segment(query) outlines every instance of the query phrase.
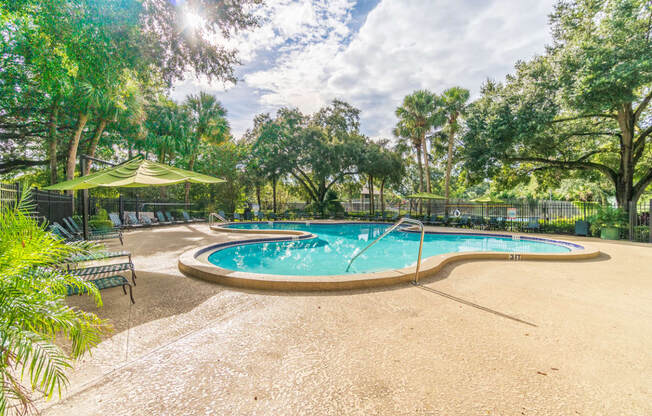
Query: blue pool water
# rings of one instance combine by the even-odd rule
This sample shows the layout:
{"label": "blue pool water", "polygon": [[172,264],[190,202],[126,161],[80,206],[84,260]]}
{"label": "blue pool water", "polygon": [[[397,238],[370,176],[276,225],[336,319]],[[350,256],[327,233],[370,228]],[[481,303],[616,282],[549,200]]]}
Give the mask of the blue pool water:
{"label": "blue pool water", "polygon": [[[344,274],[349,261],[353,256],[386,230],[391,225],[368,223],[338,224],[272,223],[262,222],[230,224],[226,227],[242,229],[266,229],[299,230],[315,234],[318,238],[292,241],[268,242],[231,246],[212,253],[208,258],[209,262],[223,268],[254,273],[285,275],[335,275]],[[561,253],[571,251],[567,246],[540,241],[524,240],[514,240],[508,237],[448,234],[426,234],[424,238],[423,258],[445,253],[479,251],[531,253]],[[348,273],[360,273],[404,268],[416,264],[420,234],[395,231],[387,236],[355,260]]]}

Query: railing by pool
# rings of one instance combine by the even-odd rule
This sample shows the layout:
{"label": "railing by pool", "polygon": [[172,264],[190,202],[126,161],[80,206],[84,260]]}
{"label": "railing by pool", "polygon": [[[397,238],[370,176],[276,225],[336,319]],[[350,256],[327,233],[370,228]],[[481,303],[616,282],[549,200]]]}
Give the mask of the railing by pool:
{"label": "railing by pool", "polygon": [[227,222],[227,220],[223,217],[220,215],[216,213],[210,213],[209,216],[209,226],[212,226],[215,222],[216,219],[222,222]]}
{"label": "railing by pool", "polygon": [[354,256],[349,262],[345,272],[348,272],[354,260],[356,259],[368,249],[374,245],[383,238],[398,228],[401,224],[405,223],[409,223],[420,227],[420,241],[418,253],[414,283],[418,283],[420,267],[421,263],[422,249],[424,238],[425,233],[423,223],[417,220],[409,218],[402,218],[391,227],[389,228],[382,234]]}

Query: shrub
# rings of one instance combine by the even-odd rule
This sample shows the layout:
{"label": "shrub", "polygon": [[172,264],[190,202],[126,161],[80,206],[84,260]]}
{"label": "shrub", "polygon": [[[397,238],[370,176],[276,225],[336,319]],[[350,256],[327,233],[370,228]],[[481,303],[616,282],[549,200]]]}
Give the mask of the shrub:
{"label": "shrub", "polygon": [[605,207],[600,207],[595,215],[591,217],[590,221],[591,225],[591,231],[593,235],[599,235],[601,230],[604,228],[614,228],[623,229],[627,227],[628,223],[627,213],[623,210],[619,208]]}
{"label": "shrub", "polygon": [[[83,246],[65,244],[30,217],[28,203],[30,193],[27,189],[17,207],[0,207],[0,337],[2,344],[0,351],[0,415],[11,411],[18,414],[35,412],[31,391],[38,391],[49,398],[56,392],[60,395],[67,382],[65,371],[71,367],[71,361],[80,357],[99,341],[100,333],[107,327],[96,315],[68,307],[64,300],[71,285],[81,293],[89,293],[100,306],[101,298],[95,286],[56,267],[72,254],[81,250]],[[58,335],[69,339],[71,348],[66,352],[54,342]]]}

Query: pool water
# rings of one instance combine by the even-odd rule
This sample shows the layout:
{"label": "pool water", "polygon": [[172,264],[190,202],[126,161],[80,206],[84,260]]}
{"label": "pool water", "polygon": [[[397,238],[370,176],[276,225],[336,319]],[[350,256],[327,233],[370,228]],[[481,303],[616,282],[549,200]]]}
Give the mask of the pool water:
{"label": "pool water", "polygon": [[[254,273],[282,275],[336,275],[347,274],[346,269],[350,259],[386,230],[391,224],[357,223],[339,224],[273,223],[272,222],[228,224],[227,228],[252,229],[300,230],[316,234],[317,238],[301,240],[257,243],[237,245],[218,250],[208,256],[208,261],[222,268]],[[422,259],[441,254],[455,252],[476,252],[480,251],[530,253],[559,253],[570,252],[569,248],[563,245],[523,239],[515,240],[510,237],[502,237],[455,234],[425,234]],[[380,241],[355,260],[348,273],[362,273],[404,268],[416,264],[420,234],[398,231],[394,231]]]}

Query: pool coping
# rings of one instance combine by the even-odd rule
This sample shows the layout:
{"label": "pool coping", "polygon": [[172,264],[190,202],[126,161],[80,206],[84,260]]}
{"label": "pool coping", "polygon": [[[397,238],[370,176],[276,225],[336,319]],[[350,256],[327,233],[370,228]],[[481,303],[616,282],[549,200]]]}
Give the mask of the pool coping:
{"label": "pool coping", "polygon": [[[315,238],[316,234],[295,230],[250,230],[211,226],[210,230],[230,233],[279,235],[250,239],[242,239],[219,243],[215,243],[186,251],[179,257],[178,264],[179,270],[186,275],[229,286],[248,289],[295,291],[345,290],[387,286],[414,280],[416,266],[369,273],[317,276],[300,276],[251,273],[221,268],[208,262],[208,256],[215,251],[233,246],[265,242],[294,241]],[[427,234],[469,235],[514,238],[545,242],[569,247],[570,251],[562,253],[529,253],[483,252],[446,253],[422,259],[419,279],[430,277],[437,274],[444,266],[453,262],[467,260],[577,260],[594,258],[600,255],[600,251],[588,244],[579,244],[566,240],[527,236],[518,234],[503,234],[475,231],[469,232],[433,231],[427,230]],[[332,221],[277,221],[284,223],[355,224],[387,224],[389,223],[349,221],[338,222]],[[405,232],[419,232],[410,228]]]}

